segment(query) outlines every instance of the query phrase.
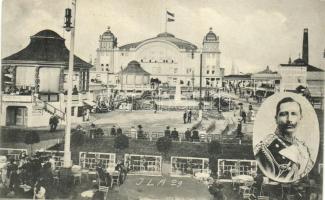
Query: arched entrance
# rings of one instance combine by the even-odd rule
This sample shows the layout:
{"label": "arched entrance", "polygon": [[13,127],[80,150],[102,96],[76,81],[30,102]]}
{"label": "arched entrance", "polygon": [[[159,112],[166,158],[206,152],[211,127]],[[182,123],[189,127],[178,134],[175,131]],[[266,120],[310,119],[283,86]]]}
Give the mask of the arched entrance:
{"label": "arched entrance", "polygon": [[28,112],[28,111],[27,107],[23,106],[8,106],[6,112],[6,125],[9,126],[15,126],[13,125],[20,126],[27,126]]}

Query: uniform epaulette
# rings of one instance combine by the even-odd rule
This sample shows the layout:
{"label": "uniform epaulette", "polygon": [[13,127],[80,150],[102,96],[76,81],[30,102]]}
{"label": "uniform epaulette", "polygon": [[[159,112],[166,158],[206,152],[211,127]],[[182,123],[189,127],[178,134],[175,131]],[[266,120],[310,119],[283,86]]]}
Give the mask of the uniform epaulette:
{"label": "uniform epaulette", "polygon": [[265,147],[271,144],[274,139],[278,137],[274,134],[268,134],[265,138],[255,145],[254,149],[254,153],[255,155],[260,151],[262,147]]}

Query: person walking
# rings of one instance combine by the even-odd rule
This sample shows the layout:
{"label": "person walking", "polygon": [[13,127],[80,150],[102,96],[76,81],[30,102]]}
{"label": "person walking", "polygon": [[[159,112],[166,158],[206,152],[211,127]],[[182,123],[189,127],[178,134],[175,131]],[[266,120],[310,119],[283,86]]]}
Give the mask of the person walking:
{"label": "person walking", "polygon": [[58,124],[59,122],[58,118],[55,114],[51,116],[49,120],[50,130],[50,132],[55,132]]}
{"label": "person walking", "polygon": [[187,121],[187,113],[186,110],[183,114],[183,119],[185,125]]}
{"label": "person walking", "polygon": [[246,123],[246,120],[247,116],[246,111],[242,110],[241,115],[242,118],[244,123]]}
{"label": "person walking", "polygon": [[193,111],[189,110],[187,116],[187,122],[190,123],[191,123],[192,116],[192,112]]}

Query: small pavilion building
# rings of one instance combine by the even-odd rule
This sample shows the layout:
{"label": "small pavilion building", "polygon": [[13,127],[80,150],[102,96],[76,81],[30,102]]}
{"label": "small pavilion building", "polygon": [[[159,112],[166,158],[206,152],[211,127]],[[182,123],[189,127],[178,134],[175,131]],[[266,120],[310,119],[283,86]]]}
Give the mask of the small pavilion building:
{"label": "small pavilion building", "polygon": [[[52,30],[43,30],[30,37],[30,42],[27,47],[9,56],[2,59],[2,67],[1,74],[2,78],[1,113],[1,126],[24,126],[28,127],[47,126],[49,123],[49,118],[54,114],[60,118],[60,123],[65,123],[65,118],[67,86],[69,51],[65,45],[65,39]],[[84,119],[85,109],[85,102],[89,101],[89,69],[93,66],[76,56],[74,56],[73,73],[73,99],[72,108],[73,122],[79,122]]]}
{"label": "small pavilion building", "polygon": [[143,69],[137,61],[132,61],[130,62],[129,62],[126,68],[122,69],[119,73],[119,83],[117,87],[117,88],[120,92],[124,92],[130,94],[130,93],[141,94],[145,91],[150,90],[150,73],[149,73]]}

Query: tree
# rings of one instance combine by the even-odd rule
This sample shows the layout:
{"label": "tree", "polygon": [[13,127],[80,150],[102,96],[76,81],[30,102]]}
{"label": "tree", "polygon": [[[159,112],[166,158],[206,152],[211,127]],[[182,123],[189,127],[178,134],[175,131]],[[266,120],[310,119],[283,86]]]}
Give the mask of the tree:
{"label": "tree", "polygon": [[30,146],[30,150],[31,148],[30,154],[34,153],[33,152],[32,145],[36,143],[39,143],[40,141],[39,135],[38,133],[34,131],[29,131],[31,132],[27,132],[25,135],[25,141],[24,139],[25,144],[31,145]]}
{"label": "tree", "polygon": [[218,163],[218,159],[219,157],[222,153],[222,146],[220,142],[215,140],[212,140],[208,145],[209,162],[209,166],[212,173],[212,175],[217,175]]}
{"label": "tree", "polygon": [[208,145],[208,152],[210,156],[214,156],[222,153],[222,147],[220,142],[216,140],[211,141]]}
{"label": "tree", "polygon": [[219,183],[214,182],[209,188],[209,191],[212,196],[213,194],[214,199],[218,200],[222,200],[225,199],[224,193],[223,190],[224,186]]}
{"label": "tree", "polygon": [[79,129],[72,129],[71,132],[72,133],[71,136],[71,144],[75,145],[76,146],[80,146],[84,144],[84,142],[85,134],[83,130]]}
{"label": "tree", "polygon": [[114,140],[114,148],[118,150],[128,148],[129,146],[129,139],[126,135],[120,134],[122,135],[118,135]]}
{"label": "tree", "polygon": [[157,148],[158,151],[162,153],[167,154],[171,147],[172,143],[172,142],[171,138],[167,137],[161,137],[157,140],[156,144]]}

